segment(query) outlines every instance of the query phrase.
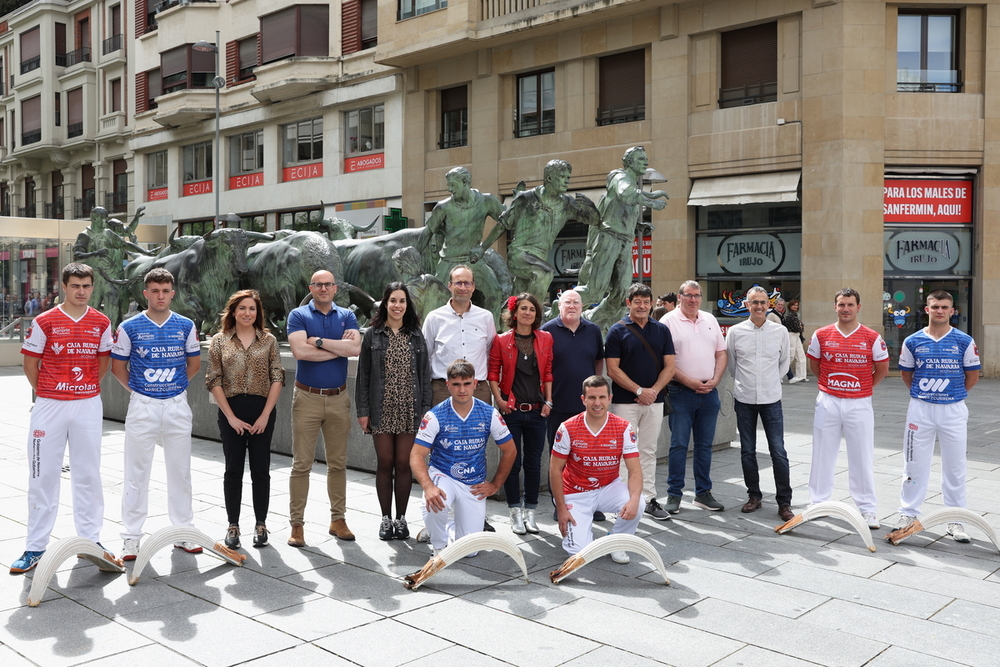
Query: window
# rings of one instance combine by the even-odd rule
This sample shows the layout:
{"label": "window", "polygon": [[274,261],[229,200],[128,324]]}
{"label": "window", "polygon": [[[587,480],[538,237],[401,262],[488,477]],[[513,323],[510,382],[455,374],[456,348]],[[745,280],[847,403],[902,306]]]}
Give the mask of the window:
{"label": "window", "polygon": [[121,78],[110,80],[110,93],[109,112],[118,112],[122,110],[122,95]]}
{"label": "window", "polygon": [[159,68],[145,72],[140,72],[136,74],[136,113],[142,113],[157,108],[157,104],[155,98],[162,94],[162,86]]}
{"label": "window", "polygon": [[61,125],[61,92],[54,92],[54,123],[57,128]]}
{"label": "window", "polygon": [[55,25],[55,62],[56,66],[65,67],[67,55],[66,40],[66,24],[57,22]]}
{"label": "window", "polygon": [[183,147],[183,183],[189,183],[211,179],[213,174],[212,155],[212,141],[207,141]]}
{"label": "window", "polygon": [[286,58],[300,56],[329,56],[329,5],[296,5],[260,18],[261,50],[261,63],[265,64]]}
{"label": "window", "polygon": [[214,221],[210,220],[205,220],[201,221],[195,221],[179,223],[179,234],[183,236],[191,236],[196,235],[201,236],[214,230],[215,228]]}
{"label": "window", "polygon": [[148,33],[157,29],[157,22],[155,17],[158,0],[136,0],[135,5],[135,36],[138,37]]}
{"label": "window", "polygon": [[295,231],[320,231],[320,224],[322,220],[323,212],[321,208],[307,210],[284,212],[278,213],[278,229],[291,229]]}
{"label": "window", "polygon": [[105,208],[109,211],[124,211],[127,207],[128,178],[127,171],[127,161],[123,159],[117,159],[112,162],[113,180],[113,191],[105,194]]}
{"label": "window", "polygon": [[108,12],[108,33],[110,36],[103,41],[102,48],[102,54],[105,55],[122,49],[122,39],[121,28],[122,24],[121,15],[121,5],[119,4],[110,8]]}
{"label": "window", "polygon": [[384,104],[373,106],[346,112],[346,133],[345,153],[349,156],[380,151],[384,150]]}
{"label": "window", "polygon": [[439,145],[441,149],[467,145],[467,123],[468,117],[467,86],[462,86],[440,91],[441,123],[442,130]]}
{"label": "window", "polygon": [[602,125],[643,120],[645,116],[645,50],[641,49],[599,58],[599,105],[596,124]]}
{"label": "window", "polygon": [[772,22],[738,30],[721,33],[721,85],[719,101],[720,109],[776,101],[777,97],[777,22]]}
{"label": "window", "polygon": [[961,72],[958,68],[958,13],[943,11],[908,11],[900,10],[897,23],[897,92],[962,92]]}
{"label": "window", "polygon": [[215,54],[211,52],[201,52],[193,50],[190,45],[184,45],[161,53],[161,65],[160,69],[162,90],[164,94],[186,89],[203,88],[211,88],[211,82],[215,74]]}
{"label": "window", "polygon": [[322,117],[287,125],[283,126],[284,143],[283,148],[283,163],[285,166],[322,160],[323,153]]}
{"label": "window", "polygon": [[399,0],[398,20],[401,20],[429,12],[448,7],[447,0]]}
{"label": "window", "polygon": [[256,35],[240,41],[238,48],[238,75],[240,79],[246,79],[254,77],[253,72],[258,63],[258,46],[259,36]]}
{"label": "window", "polygon": [[21,60],[20,73],[24,74],[40,67],[40,28],[37,26],[26,32],[20,34],[20,54]]}
{"label": "window", "polygon": [[67,138],[74,138],[83,135],[84,128],[83,117],[84,110],[83,103],[83,88],[79,87],[67,93],[68,117]]}
{"label": "window", "polygon": [[64,219],[64,194],[63,175],[59,170],[51,172],[51,206],[47,206],[47,216],[56,219]]}
{"label": "window", "polygon": [[231,224],[227,222],[222,223],[227,227],[240,228],[249,231],[258,232],[262,233],[267,231],[266,222],[266,217],[263,215],[251,215],[249,216],[240,216],[240,222]]}
{"label": "window", "polygon": [[147,155],[147,167],[148,185],[150,189],[157,188],[162,188],[167,186],[167,167],[168,163],[167,156],[167,151],[163,150]]}
{"label": "window", "polygon": [[515,137],[523,137],[555,132],[555,84],[554,69],[520,76],[517,80],[517,114],[515,120]]}
{"label": "window", "polygon": [[21,107],[22,121],[22,135],[21,142],[22,146],[41,141],[41,95],[22,101]]}
{"label": "window", "polygon": [[77,48],[73,51],[67,54],[66,65],[68,67],[81,62],[91,62],[91,37],[90,10],[86,10],[77,15],[74,27],[75,44]]}
{"label": "window", "polygon": [[234,176],[257,172],[263,169],[263,130],[241,134],[230,138],[230,175]]}
{"label": "window", "polygon": [[96,206],[95,197],[95,171],[94,166],[90,164],[86,164],[81,167],[80,178],[82,197],[74,200],[74,218],[85,218],[89,216],[91,211]]}

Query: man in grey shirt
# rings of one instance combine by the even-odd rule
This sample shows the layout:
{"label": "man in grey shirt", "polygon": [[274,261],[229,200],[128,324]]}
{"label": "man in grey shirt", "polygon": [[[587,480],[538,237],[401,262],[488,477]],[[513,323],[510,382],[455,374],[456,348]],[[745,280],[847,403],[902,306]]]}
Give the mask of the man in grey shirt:
{"label": "man in grey shirt", "polygon": [[728,357],[727,370],[734,378],[734,404],[741,444],[741,461],[749,498],[741,510],[744,514],[760,509],[762,502],[756,453],[756,435],[758,415],[762,423],[767,439],[772,462],[779,516],[786,522],[793,518],[789,477],[789,465],[783,439],[783,423],[781,378],[787,371],[789,364],[789,342],[786,328],[768,318],[769,296],[763,288],[754,285],[745,296],[751,318],[729,328],[726,340]]}

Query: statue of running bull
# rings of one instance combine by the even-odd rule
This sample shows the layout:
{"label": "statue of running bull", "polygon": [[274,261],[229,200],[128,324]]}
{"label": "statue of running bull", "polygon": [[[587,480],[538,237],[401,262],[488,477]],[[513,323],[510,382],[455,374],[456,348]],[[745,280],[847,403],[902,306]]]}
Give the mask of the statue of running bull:
{"label": "statue of running bull", "polygon": [[346,279],[341,257],[332,241],[322,233],[310,231],[299,231],[267,243],[260,243],[249,249],[247,259],[248,272],[243,282],[246,287],[257,289],[261,296],[266,318],[276,335],[284,334],[284,326],[287,313],[300,304],[309,293],[309,285],[312,275],[318,270],[327,270],[333,274],[338,284],[338,290],[335,300],[341,306],[355,305],[362,314],[370,318],[374,301],[368,294],[352,285]]}

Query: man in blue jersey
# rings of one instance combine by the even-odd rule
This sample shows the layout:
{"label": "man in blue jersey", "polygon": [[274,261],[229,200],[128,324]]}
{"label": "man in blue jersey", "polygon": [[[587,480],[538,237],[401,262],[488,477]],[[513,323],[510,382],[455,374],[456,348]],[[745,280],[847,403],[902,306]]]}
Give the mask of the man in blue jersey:
{"label": "man in blue jersey", "polygon": [[[964,401],[970,389],[978,382],[980,366],[977,346],[969,335],[951,326],[949,321],[954,313],[953,296],[945,291],[934,291],[927,298],[926,312],[929,318],[928,326],[906,338],[901,349],[899,363],[902,379],[910,390],[906,429],[904,433],[904,473],[901,494],[900,520],[896,530],[907,528],[919,513],[927,492],[935,438],[940,442],[942,477],[942,493],[945,506],[965,508],[966,504],[966,454],[968,409]],[[961,523],[948,523],[948,533],[956,542],[965,543],[970,541]]]}
{"label": "man in blue jersey", "polygon": [[[189,380],[200,369],[200,346],[197,330],[192,320],[172,312],[170,306],[174,293],[174,278],[169,271],[158,267],[145,275],[143,292],[148,304],[147,310],[119,324],[111,352],[113,374],[131,395],[126,419],[124,451],[124,487],[122,496],[123,560],[135,560],[148,511],[149,481],[155,446],[158,441],[162,444],[166,469],[168,516],[173,526],[193,526],[192,488],[190,467],[192,416],[186,393]],[[190,553],[200,553],[203,549],[194,543],[182,542],[174,545]]]}
{"label": "man in blue jersey", "polygon": [[[450,397],[427,412],[423,418],[410,457],[410,463],[414,478],[422,487],[424,495],[423,517],[435,554],[454,540],[483,529],[486,511],[485,499],[498,491],[510,471],[517,452],[507,427],[498,411],[473,395],[477,384],[473,364],[460,358],[447,367],[447,383]],[[501,456],[494,478],[486,482],[487,464],[487,443],[491,435],[500,448]],[[450,521],[448,509],[454,507],[454,522]]]}

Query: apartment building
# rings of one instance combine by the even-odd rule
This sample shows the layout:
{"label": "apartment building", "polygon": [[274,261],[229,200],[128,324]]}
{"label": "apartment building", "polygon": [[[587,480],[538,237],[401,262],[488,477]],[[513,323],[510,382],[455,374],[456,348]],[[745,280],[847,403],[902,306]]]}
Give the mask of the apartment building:
{"label": "apartment building", "polygon": [[[209,2],[133,0],[135,35],[129,86],[135,119],[128,145],[133,157],[136,203],[144,205],[147,222],[173,225],[184,234],[204,232],[212,226],[217,195],[220,215],[237,214],[246,229],[312,229],[320,219],[333,215],[366,225],[376,220],[372,233],[406,223],[397,214],[401,202],[402,76],[395,68],[372,61],[378,32],[375,0],[296,3],[285,0],[236,0]],[[215,143],[217,90],[220,143]]]}
{"label": "apartment building", "polygon": [[[639,265],[657,293],[673,290],[687,277],[703,281],[706,307],[726,321],[737,321],[739,297],[754,283],[803,300],[802,313],[809,329],[834,321],[833,291],[851,285],[863,295],[862,321],[884,332],[895,361],[902,339],[922,325],[922,298],[934,288],[952,291],[959,311],[953,324],[977,337],[988,375],[1000,372],[1000,265],[991,259],[1000,247],[1000,228],[997,224],[1000,126],[992,120],[1000,55],[986,46],[999,40],[1000,2],[845,0],[590,0],[400,0],[380,3],[376,62],[405,70],[404,215],[416,219],[445,194],[444,172],[459,164],[471,169],[474,188],[508,197],[519,180],[538,185],[547,160],[560,157],[574,166],[570,188],[597,199],[628,146],[645,145],[651,164],[668,182],[646,186],[669,191],[669,206],[652,214],[651,256]],[[573,285],[586,230],[569,224],[549,256],[557,271],[554,290]]]}

